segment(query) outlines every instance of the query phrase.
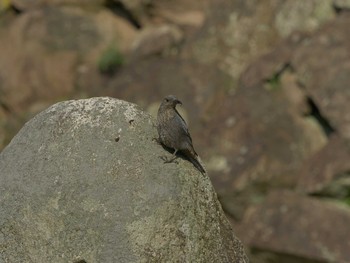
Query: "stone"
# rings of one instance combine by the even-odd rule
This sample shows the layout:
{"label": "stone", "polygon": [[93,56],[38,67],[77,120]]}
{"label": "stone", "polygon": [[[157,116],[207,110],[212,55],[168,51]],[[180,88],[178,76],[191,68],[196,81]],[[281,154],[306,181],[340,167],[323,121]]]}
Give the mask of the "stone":
{"label": "stone", "polygon": [[203,26],[197,34],[190,38],[190,42],[185,51],[192,55],[199,62],[206,64],[213,64],[230,75],[235,79],[238,79],[248,66],[259,57],[271,51],[287,36],[295,31],[314,30],[318,28],[328,21],[334,18],[335,13],[332,7],[332,0],[312,0],[305,2],[300,2],[292,0],[275,1],[275,0],[258,1],[254,0],[240,1],[234,1],[216,0],[215,2],[211,2],[206,10],[210,10],[206,16],[206,20]]}
{"label": "stone", "polygon": [[103,0],[11,0],[11,4],[17,9],[21,11],[27,11],[40,8],[44,6],[72,5],[89,6],[95,7],[97,6],[101,6],[105,3],[104,2]]}
{"label": "stone", "polygon": [[350,37],[347,31],[350,25],[350,14],[345,13],[338,16],[337,18],[321,27],[317,32],[304,40],[298,49],[296,49],[291,59],[290,64],[294,68],[299,83],[318,108],[320,113],[332,129],[336,131],[345,138],[350,139],[350,105],[348,102],[350,99],[350,90],[348,89],[350,64],[347,58],[350,56]]}
{"label": "stone", "polygon": [[[298,176],[298,190],[306,193],[324,195],[342,198],[349,193],[341,194],[345,191],[339,190],[344,187],[348,189],[350,188],[349,183],[343,186],[339,185],[341,183],[346,183],[346,181],[341,180],[342,177],[346,178],[350,169],[350,165],[349,161],[350,157],[350,142],[339,136],[332,136],[326,145],[305,162]],[[335,187],[337,191],[331,190]],[[338,186],[334,185],[338,183]]]}
{"label": "stone", "polygon": [[154,139],[157,133],[150,116],[135,105],[124,101],[104,97],[58,103],[37,115],[24,126],[0,155],[0,249],[0,262],[73,262],[77,261],[96,262],[248,262],[241,243],[234,235],[230,225],[224,214],[208,177],[203,175],[189,162],[180,158],[177,163],[166,164],[158,157],[165,154],[170,157],[172,153],[166,152]]}
{"label": "stone", "polygon": [[305,2],[300,2],[291,0],[284,1],[277,14],[275,18],[275,26],[278,31],[280,36],[285,37],[289,36],[292,32],[296,30],[301,31],[312,31],[320,27],[324,23],[328,21],[335,16],[335,13],[332,4],[332,0],[312,0]]}
{"label": "stone", "polygon": [[[349,238],[350,232],[349,222],[350,218],[350,210],[348,206],[335,202],[318,200],[315,198],[303,196],[287,191],[275,191],[270,194],[265,201],[260,204],[250,208],[246,214],[244,220],[241,230],[244,234],[241,236],[244,242],[257,252],[262,252],[267,251],[275,253],[273,262],[350,262],[350,242]],[[259,260],[258,262],[272,262]]]}
{"label": "stone", "polygon": [[180,26],[187,27],[199,28],[204,25],[205,17],[204,11],[195,10],[191,11],[186,11],[178,12],[174,13],[173,10],[157,10],[157,15],[161,17],[170,22]]}
{"label": "stone", "polygon": [[[99,62],[104,52],[112,47],[120,52],[121,56],[125,57],[136,33],[130,25],[107,10],[101,10],[95,13],[88,12],[75,7],[49,7],[31,10],[22,14],[9,22],[6,26],[0,27],[0,91],[1,101],[5,103],[9,110],[5,125],[14,128],[7,129],[5,137],[12,138],[27,119],[33,116],[31,111],[28,115],[28,109],[32,109],[33,105],[44,104],[51,104],[60,99],[72,96],[82,96],[82,94],[72,95],[83,91],[84,85],[92,86],[99,77]],[[89,76],[89,83],[82,82]],[[0,144],[0,150],[4,146]],[[90,76],[94,76],[93,80]]]}
{"label": "stone", "polygon": [[163,25],[159,27],[147,28],[141,31],[133,42],[132,47],[133,57],[143,57],[157,54],[161,54],[174,48],[183,40],[183,34],[180,29],[175,26],[167,25]]}
{"label": "stone", "polygon": [[192,26],[196,27],[203,22],[203,14],[204,10],[208,7],[210,0],[191,1],[181,0],[176,1],[142,0],[122,0],[116,1],[122,4],[123,6],[131,16],[143,26],[148,27],[148,26],[164,24],[171,22],[172,24],[186,26]]}
{"label": "stone", "polygon": [[84,67],[89,68],[97,68],[102,52],[111,45],[115,45],[123,55],[133,40],[135,31],[132,27],[106,10],[102,10],[92,15],[88,12],[78,8],[68,7],[47,7],[25,13],[12,22],[9,26],[0,30],[0,75],[2,100],[6,101],[7,105],[16,112],[20,111],[41,100],[52,101],[59,97],[65,97],[75,92],[77,78],[84,74],[77,69]]}
{"label": "stone", "polygon": [[350,1],[348,0],[333,0],[333,3],[335,7],[341,10],[349,10],[350,8]]}
{"label": "stone", "polygon": [[[5,145],[6,125],[5,126],[7,116],[6,112],[1,106],[0,108],[0,149],[1,147],[1,146]],[[1,101],[0,103],[1,105]]]}
{"label": "stone", "polygon": [[285,39],[271,51],[257,58],[254,62],[250,63],[240,77],[240,84],[249,87],[256,85],[260,85],[268,80],[273,78],[273,76],[280,74],[286,67],[290,62],[295,51],[300,45],[307,36],[305,33],[296,32],[292,34],[287,38]]}

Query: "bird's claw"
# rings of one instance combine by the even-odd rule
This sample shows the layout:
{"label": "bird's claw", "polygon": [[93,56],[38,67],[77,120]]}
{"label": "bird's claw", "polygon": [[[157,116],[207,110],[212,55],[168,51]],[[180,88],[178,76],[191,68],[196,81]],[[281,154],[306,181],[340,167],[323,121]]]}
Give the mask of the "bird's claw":
{"label": "bird's claw", "polygon": [[152,138],[152,141],[155,141],[156,143],[161,144],[161,142],[159,138]]}
{"label": "bird's claw", "polygon": [[170,163],[174,162],[174,163],[178,164],[178,161],[175,160],[175,158],[170,158],[170,159],[165,156],[160,156],[160,157],[164,162],[165,163]]}

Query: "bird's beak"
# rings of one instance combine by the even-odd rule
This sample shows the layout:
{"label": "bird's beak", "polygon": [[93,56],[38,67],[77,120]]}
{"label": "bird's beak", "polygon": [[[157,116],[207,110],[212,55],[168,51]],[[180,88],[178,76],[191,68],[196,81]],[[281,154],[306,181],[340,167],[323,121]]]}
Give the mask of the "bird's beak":
{"label": "bird's beak", "polygon": [[176,104],[178,104],[182,105],[182,102],[180,100],[176,100]]}

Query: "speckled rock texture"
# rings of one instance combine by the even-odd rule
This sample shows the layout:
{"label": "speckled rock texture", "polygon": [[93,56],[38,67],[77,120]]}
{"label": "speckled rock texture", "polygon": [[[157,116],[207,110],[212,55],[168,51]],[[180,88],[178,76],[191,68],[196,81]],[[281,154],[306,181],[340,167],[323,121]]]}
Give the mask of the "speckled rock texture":
{"label": "speckled rock texture", "polygon": [[243,263],[248,261],[240,241],[234,236],[231,227],[224,215],[208,176],[203,176],[189,161],[179,158],[178,163],[165,164],[158,156],[171,155],[152,139],[158,136],[151,117],[133,104],[112,98],[94,98],[85,100],[67,101],[56,104],[36,116],[25,125],[0,155],[0,262],[88,262],[232,262]]}

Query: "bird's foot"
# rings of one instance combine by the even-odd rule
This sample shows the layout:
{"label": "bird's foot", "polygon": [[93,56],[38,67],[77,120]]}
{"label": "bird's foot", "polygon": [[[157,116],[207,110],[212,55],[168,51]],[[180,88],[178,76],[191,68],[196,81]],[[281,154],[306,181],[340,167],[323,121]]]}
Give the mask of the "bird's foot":
{"label": "bird's foot", "polygon": [[177,162],[176,159],[178,157],[173,158],[175,157],[171,158],[167,158],[166,156],[160,156],[160,157],[164,162],[165,163],[170,163],[174,162],[174,163],[178,164],[178,160]]}
{"label": "bird's foot", "polygon": [[154,141],[159,144],[161,145],[161,143],[160,138],[152,138],[152,141]]}

